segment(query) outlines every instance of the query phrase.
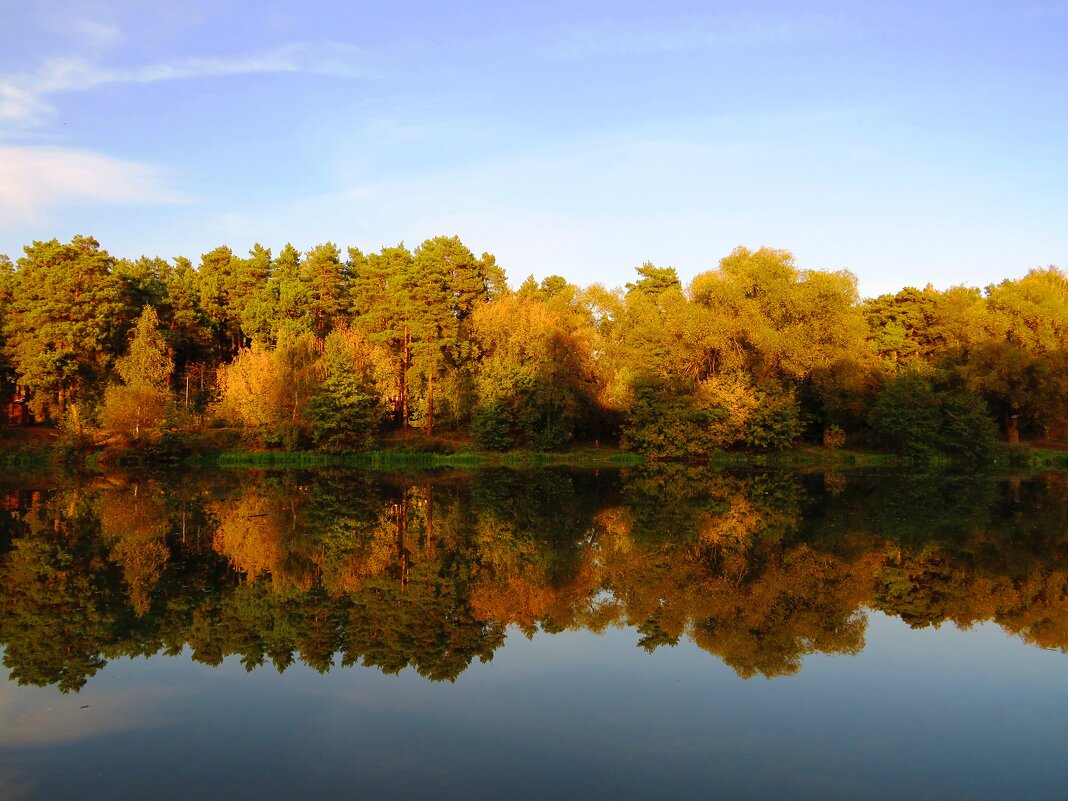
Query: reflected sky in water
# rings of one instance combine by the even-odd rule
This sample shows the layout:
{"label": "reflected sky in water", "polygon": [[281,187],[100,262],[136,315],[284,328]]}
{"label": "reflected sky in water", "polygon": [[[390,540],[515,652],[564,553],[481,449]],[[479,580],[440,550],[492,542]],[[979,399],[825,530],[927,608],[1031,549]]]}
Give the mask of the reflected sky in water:
{"label": "reflected sky in water", "polygon": [[[1065,484],[1055,477],[1023,481],[910,479],[886,476],[713,475],[699,472],[667,475],[420,477],[332,477],[335,491],[315,490],[316,476],[249,474],[80,485],[38,478],[37,494],[7,495],[0,584],[7,679],[0,686],[0,798],[362,798],[1054,798],[1068,796],[1068,684],[1065,678]],[[341,666],[349,647],[367,656],[370,642],[398,638],[387,667]],[[296,645],[292,665],[248,669],[266,642]],[[448,587],[448,605],[418,605],[420,613],[443,615],[421,627],[395,612],[407,598],[440,598]],[[91,652],[107,663],[85,675],[78,691],[60,692],[61,682]],[[329,665],[316,663],[315,613],[332,621]],[[43,604],[28,581],[67,595],[70,606]],[[241,527],[282,511],[297,528]],[[473,649],[454,659],[434,647],[439,641]],[[66,625],[74,636],[54,649],[46,642]],[[444,665],[460,668],[437,682],[425,675]],[[201,662],[214,646],[223,657],[216,666]],[[205,528],[192,548],[191,520]],[[429,630],[423,644],[403,638]]]}

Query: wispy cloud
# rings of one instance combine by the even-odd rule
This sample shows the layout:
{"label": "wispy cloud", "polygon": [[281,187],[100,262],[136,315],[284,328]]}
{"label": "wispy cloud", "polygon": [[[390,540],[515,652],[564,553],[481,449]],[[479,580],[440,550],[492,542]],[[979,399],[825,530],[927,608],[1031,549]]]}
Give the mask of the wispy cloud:
{"label": "wispy cloud", "polygon": [[710,49],[740,48],[816,42],[857,36],[862,30],[855,23],[839,17],[792,14],[777,14],[740,17],[703,15],[663,20],[627,20],[581,28],[571,28],[561,32],[547,48],[548,55],[563,58],[578,58],[609,55],[634,55]]}
{"label": "wispy cloud", "polygon": [[54,27],[60,32],[67,34],[71,39],[95,50],[100,50],[112,47],[122,42],[125,38],[120,28],[115,25],[96,20],[58,18]]}
{"label": "wispy cloud", "polygon": [[[0,76],[0,121],[29,125],[39,123],[53,111],[49,96],[67,92],[86,91],[102,85],[124,83],[147,83],[185,79],[247,75],[263,73],[299,73],[347,78],[367,78],[376,73],[374,58],[365,50],[344,44],[327,42],[290,44],[238,57],[195,57],[133,67],[108,67],[93,59],[80,56],[48,59],[36,72],[20,75]],[[98,37],[107,37],[107,31],[98,31]]]}
{"label": "wispy cloud", "polygon": [[91,152],[53,147],[9,146],[0,146],[0,220],[9,225],[34,221],[50,209],[72,202],[139,203],[168,203],[183,202],[181,195],[168,187],[164,176],[159,169],[148,165],[117,159]]}

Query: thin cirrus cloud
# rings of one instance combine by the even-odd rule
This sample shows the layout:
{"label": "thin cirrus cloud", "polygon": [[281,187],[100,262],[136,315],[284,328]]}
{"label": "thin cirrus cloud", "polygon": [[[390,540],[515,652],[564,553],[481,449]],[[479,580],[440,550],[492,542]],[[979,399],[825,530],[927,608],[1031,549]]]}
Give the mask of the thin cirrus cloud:
{"label": "thin cirrus cloud", "polygon": [[125,41],[125,35],[120,27],[103,21],[83,18],[72,18],[59,14],[54,14],[43,20],[44,26],[49,33],[67,43],[66,47],[76,47],[82,52],[104,53]]}
{"label": "thin cirrus cloud", "polygon": [[40,124],[54,111],[49,97],[62,93],[84,91],[104,85],[123,83],[139,84],[185,79],[234,76],[264,73],[299,73],[356,79],[373,77],[378,71],[376,59],[367,51],[347,44],[327,42],[288,44],[239,57],[197,57],[132,67],[109,67],[84,57],[58,58],[48,59],[36,72],[18,75],[0,76],[0,122],[28,125]]}
{"label": "thin cirrus cloud", "polygon": [[68,203],[89,202],[120,203],[183,203],[183,196],[168,187],[163,173],[157,167],[118,159],[92,152],[55,147],[0,145],[0,225],[12,225],[36,221],[45,210]]}
{"label": "thin cirrus cloud", "polygon": [[739,17],[701,15],[664,21],[636,20],[623,20],[586,27],[571,28],[560,32],[545,49],[546,55],[566,59],[601,56],[650,54],[819,42],[836,39],[856,38],[864,34],[864,27],[843,17],[822,16],[770,15]]}

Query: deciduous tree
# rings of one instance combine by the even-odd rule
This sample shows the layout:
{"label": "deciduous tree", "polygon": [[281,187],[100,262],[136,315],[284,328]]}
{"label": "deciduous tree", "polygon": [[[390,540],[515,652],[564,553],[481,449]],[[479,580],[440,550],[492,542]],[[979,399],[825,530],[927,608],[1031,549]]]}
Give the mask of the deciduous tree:
{"label": "deciduous tree", "polygon": [[174,364],[164,337],[159,329],[158,315],[152,306],[145,306],[132,332],[127,353],[116,361],[115,369],[123,383],[110,385],[105,392],[101,420],[103,428],[110,433],[130,436],[136,440],[158,428],[165,416],[170,398],[169,386]]}

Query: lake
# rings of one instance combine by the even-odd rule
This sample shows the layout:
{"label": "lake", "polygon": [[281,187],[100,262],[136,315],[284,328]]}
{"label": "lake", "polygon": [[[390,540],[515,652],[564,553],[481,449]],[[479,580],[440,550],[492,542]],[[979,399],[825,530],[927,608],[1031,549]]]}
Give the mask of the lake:
{"label": "lake", "polygon": [[892,471],[716,470],[682,464],[616,471],[206,471],[100,476],[0,475],[0,643],[6,680],[0,683],[0,799],[134,799],[521,798],[1039,799],[1068,797],[1068,476],[918,475]]}

